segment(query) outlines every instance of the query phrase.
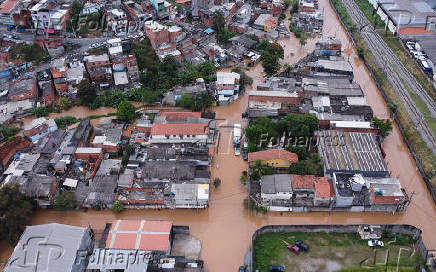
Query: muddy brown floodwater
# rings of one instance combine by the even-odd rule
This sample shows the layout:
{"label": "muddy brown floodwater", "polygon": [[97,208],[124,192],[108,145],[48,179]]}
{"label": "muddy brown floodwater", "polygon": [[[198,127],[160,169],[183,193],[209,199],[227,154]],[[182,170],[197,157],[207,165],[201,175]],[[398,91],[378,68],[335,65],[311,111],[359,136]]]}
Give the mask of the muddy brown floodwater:
{"label": "muddy brown floodwater", "polygon": [[[217,118],[226,120],[219,121],[221,137],[217,152],[211,169],[212,177],[218,177],[223,181],[219,189],[212,189],[210,207],[204,210],[126,210],[119,214],[115,214],[111,211],[77,211],[61,212],[50,210],[38,210],[32,219],[32,224],[41,224],[53,222],[83,226],[90,226],[96,229],[103,229],[104,225],[114,219],[136,219],[145,218],[151,220],[162,219],[171,220],[177,225],[189,225],[191,234],[202,240],[202,256],[208,271],[234,271],[242,264],[244,255],[250,247],[251,237],[254,231],[262,226],[270,224],[358,224],[362,223],[375,224],[410,224],[422,229],[425,243],[429,249],[436,249],[436,236],[433,229],[436,224],[436,207],[430,196],[396,125],[391,134],[384,140],[383,147],[386,153],[386,160],[392,176],[398,178],[409,195],[413,195],[413,199],[406,212],[394,214],[386,213],[346,213],[340,212],[328,213],[324,212],[302,213],[279,213],[271,212],[265,215],[249,211],[242,204],[248,193],[239,180],[242,171],[247,169],[246,163],[239,157],[233,156],[231,129],[227,127],[241,122],[241,114],[247,108],[247,96],[243,95],[230,106],[216,108]],[[339,22],[327,0],[320,0],[320,6],[325,15],[324,37],[335,36],[342,40],[346,58],[350,61],[354,69],[355,80],[361,85],[369,103],[378,117],[389,118],[389,112],[380,93],[362,61],[358,58],[357,53]],[[279,40],[285,50],[286,61],[292,63],[313,50],[317,38],[310,39],[305,46],[300,46],[297,39],[292,38]],[[247,73],[254,78],[252,89],[263,80],[262,68],[259,64]],[[11,253],[11,247],[2,244],[0,257],[4,262]],[[83,108],[73,108],[67,115],[86,116]],[[110,112],[114,109],[102,109],[103,112],[90,114],[101,114]]]}

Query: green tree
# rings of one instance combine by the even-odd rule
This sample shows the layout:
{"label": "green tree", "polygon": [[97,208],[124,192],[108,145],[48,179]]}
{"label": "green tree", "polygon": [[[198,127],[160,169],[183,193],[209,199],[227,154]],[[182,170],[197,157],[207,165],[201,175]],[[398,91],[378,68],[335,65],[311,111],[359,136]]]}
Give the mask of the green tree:
{"label": "green tree", "polygon": [[82,80],[79,84],[78,86],[78,90],[77,95],[79,99],[81,104],[86,106],[91,107],[92,104],[96,102],[97,98],[97,91],[94,85],[90,83],[91,82],[87,80]]}
{"label": "green tree", "polygon": [[380,131],[380,135],[383,137],[387,137],[390,133],[392,131],[393,127],[391,120],[388,119],[384,120],[378,118],[374,116],[373,119],[373,121],[375,125]]}
{"label": "green tree", "polygon": [[186,20],[188,23],[192,23],[193,17],[192,12],[191,10],[187,10],[186,15]]}
{"label": "green tree", "polygon": [[47,107],[43,106],[37,106],[39,107],[32,108],[32,114],[37,115],[35,116],[40,117],[47,116],[49,113],[49,109]]}
{"label": "green tree", "polygon": [[303,46],[307,44],[307,38],[308,34],[306,32],[302,32],[301,37],[300,35],[299,42],[301,46]]}
{"label": "green tree", "polygon": [[185,93],[184,92],[178,102],[179,106],[190,109],[190,108],[194,107],[195,103],[195,97],[189,94]]}
{"label": "green tree", "polygon": [[4,139],[8,139],[12,137],[17,134],[20,130],[19,128],[12,125],[6,125],[2,124],[1,126],[0,124],[0,136],[3,136]]}
{"label": "green tree", "polygon": [[134,153],[135,152],[135,148],[132,146],[127,144],[124,148],[123,150],[122,165],[125,166],[129,163],[128,162],[130,155]]}
{"label": "green tree", "polygon": [[117,106],[117,110],[116,115],[117,119],[122,120],[128,122],[135,118],[135,108],[133,105],[133,104],[126,100],[124,100],[120,102],[121,103]]}
{"label": "green tree", "polygon": [[198,65],[197,69],[200,74],[201,74],[202,78],[209,82],[211,81],[215,81],[216,79],[216,68],[213,63],[209,61],[206,61]]}
{"label": "green tree", "polygon": [[35,209],[35,205],[34,201],[28,200],[19,190],[19,185],[5,185],[0,188],[0,240],[6,240],[12,244],[16,242],[19,238],[26,225],[29,225],[30,221],[30,217]]}
{"label": "green tree", "polygon": [[252,152],[255,145],[256,146],[266,147],[270,142],[275,143],[277,142],[278,133],[277,132],[277,124],[267,117],[261,117],[254,120],[247,126],[245,130],[245,134],[249,142],[249,151]]}
{"label": "green tree", "polygon": [[285,148],[287,149],[286,150],[290,152],[294,153],[298,155],[298,159],[300,160],[304,160],[306,159],[308,155],[308,151],[306,147],[304,146],[289,146]]}
{"label": "green tree", "polygon": [[216,11],[213,17],[213,23],[212,27],[216,33],[216,37],[219,43],[222,44],[226,44],[230,38],[232,38],[235,34],[235,33],[229,30],[226,26],[226,21],[224,15],[221,11]]}
{"label": "green tree", "polygon": [[55,119],[56,125],[57,125],[59,129],[64,129],[70,125],[71,125],[78,122],[81,119],[74,118],[76,117],[68,116],[64,116],[60,117],[56,117]]}
{"label": "green tree", "polygon": [[117,200],[113,203],[112,210],[116,213],[120,213],[124,208],[122,203],[120,202],[122,201]]}
{"label": "green tree", "polygon": [[70,108],[72,103],[72,100],[68,97],[60,97],[59,102],[59,106],[64,110],[66,110]]}
{"label": "green tree", "polygon": [[257,46],[257,50],[259,50],[261,54],[262,63],[264,70],[264,71],[268,77],[272,76],[278,72],[280,68],[279,59],[284,57],[284,51],[282,47],[278,44],[276,43],[270,43],[268,40],[264,39]]}
{"label": "green tree", "polygon": [[292,163],[289,170],[290,174],[305,175],[311,175],[322,176],[324,175],[323,170],[323,166],[322,161],[318,153],[313,153],[309,158],[305,160],[299,161],[296,163]]}
{"label": "green tree", "polygon": [[264,175],[269,175],[273,174],[273,169],[272,167],[262,163],[260,160],[257,160],[251,167],[251,180],[260,180],[260,178]]}
{"label": "green tree", "polygon": [[59,194],[59,195],[55,197],[52,203],[53,209],[58,210],[67,211],[65,210],[70,210],[74,207],[75,203],[76,203],[75,198],[73,193],[69,191],[64,191]]}
{"label": "green tree", "polygon": [[215,178],[213,182],[213,184],[215,188],[215,189],[219,187],[221,184],[221,179],[219,178]]}
{"label": "green tree", "polygon": [[288,114],[281,120],[277,124],[279,133],[286,132],[288,136],[301,137],[309,137],[313,135],[314,131],[319,128],[319,120],[315,115],[311,114],[302,115],[300,114]]}
{"label": "green tree", "polygon": [[248,172],[247,171],[243,171],[240,178],[241,183],[245,185],[249,180]]}

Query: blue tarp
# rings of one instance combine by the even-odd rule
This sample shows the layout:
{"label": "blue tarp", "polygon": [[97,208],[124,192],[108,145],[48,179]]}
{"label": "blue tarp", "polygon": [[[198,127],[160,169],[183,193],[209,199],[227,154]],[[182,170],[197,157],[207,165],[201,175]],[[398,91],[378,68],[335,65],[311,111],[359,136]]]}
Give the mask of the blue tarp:
{"label": "blue tarp", "polygon": [[203,32],[206,34],[210,34],[214,33],[214,30],[210,28],[207,29]]}
{"label": "blue tarp", "polygon": [[8,70],[2,70],[4,71],[0,71],[0,78],[2,78],[10,76],[10,71]]}

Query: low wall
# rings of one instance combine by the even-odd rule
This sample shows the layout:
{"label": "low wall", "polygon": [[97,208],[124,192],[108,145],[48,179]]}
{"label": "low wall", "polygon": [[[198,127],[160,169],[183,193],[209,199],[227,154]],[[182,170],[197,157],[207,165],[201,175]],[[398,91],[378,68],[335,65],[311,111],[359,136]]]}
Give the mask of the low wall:
{"label": "low wall", "polygon": [[[343,233],[350,233],[357,232],[360,225],[267,225],[257,230],[252,236],[251,247],[254,251],[254,242],[257,237],[262,234],[268,233],[287,232],[305,232],[309,233],[324,232],[328,233],[332,232]],[[415,245],[417,249],[425,260],[427,260],[429,256],[429,252],[424,243],[421,235],[422,231],[414,226],[403,224],[390,224],[388,225],[380,225],[383,231],[384,231],[412,236],[415,241]],[[253,261],[251,261],[251,271],[253,271]],[[253,260],[253,252],[251,252],[251,260]],[[432,265],[436,265],[433,262]]]}

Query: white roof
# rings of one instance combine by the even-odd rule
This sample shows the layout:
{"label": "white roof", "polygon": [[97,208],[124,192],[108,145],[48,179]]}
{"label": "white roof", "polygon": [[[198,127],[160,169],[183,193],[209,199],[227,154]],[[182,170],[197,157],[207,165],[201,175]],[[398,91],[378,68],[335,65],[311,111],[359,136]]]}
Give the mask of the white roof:
{"label": "white roof", "polygon": [[127,73],[123,71],[124,72],[114,72],[114,77],[115,85],[123,85],[128,84],[128,82]]}
{"label": "white roof", "polygon": [[199,200],[208,200],[209,198],[209,184],[198,184],[198,188],[197,197]]}
{"label": "white roof", "polygon": [[75,153],[84,154],[96,154],[101,153],[102,149],[100,148],[84,147],[78,147],[75,152]]}
{"label": "white roof", "polygon": [[320,106],[326,107],[330,107],[330,100],[329,96],[313,96],[312,99],[313,107],[322,107]]}
{"label": "white roof", "polygon": [[349,105],[360,106],[364,106],[368,105],[367,101],[366,101],[365,97],[347,97],[348,106]]}
{"label": "white roof", "polygon": [[104,143],[105,139],[106,141],[106,136],[95,136],[93,141],[92,144],[100,144]]}
{"label": "white roof", "polygon": [[77,186],[78,180],[72,179],[70,178],[66,178],[63,184],[63,186],[67,186],[72,188],[76,188]]}
{"label": "white roof", "polygon": [[109,48],[109,52],[111,56],[118,54],[121,54],[123,52],[122,47],[121,45],[117,46],[113,46]]}
{"label": "white roof", "polygon": [[298,94],[296,93],[291,93],[283,91],[250,91],[248,92],[249,96],[260,96],[277,97],[298,97]]}
{"label": "white roof", "polygon": [[240,79],[240,74],[233,72],[217,72],[217,84],[227,84],[225,85],[231,84],[235,84],[235,79]]}
{"label": "white roof", "polygon": [[370,122],[354,121],[330,121],[331,125],[335,127],[348,128],[371,128],[371,126]]}
{"label": "white roof", "polygon": [[107,40],[107,43],[110,44],[117,43],[121,43],[121,38],[115,38]]}
{"label": "white roof", "polygon": [[84,57],[84,61],[92,61],[90,62],[99,61],[109,61],[109,58],[107,54],[105,53],[106,54],[96,55],[92,55],[86,56]]}

